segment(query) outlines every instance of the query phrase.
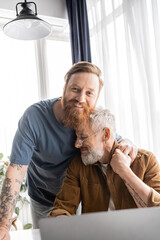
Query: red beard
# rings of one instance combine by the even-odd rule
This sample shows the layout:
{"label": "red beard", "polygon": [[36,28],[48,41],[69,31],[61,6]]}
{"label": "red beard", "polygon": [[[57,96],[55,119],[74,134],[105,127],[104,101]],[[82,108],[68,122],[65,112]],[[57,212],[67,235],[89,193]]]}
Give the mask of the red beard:
{"label": "red beard", "polygon": [[[93,112],[93,109],[89,108],[85,103],[79,103],[79,102],[75,100],[71,100],[68,102],[65,101],[65,99],[63,99],[64,112],[64,116],[62,120],[62,124],[66,126],[67,127],[72,128],[76,130],[80,129],[83,125],[84,126],[88,119],[90,114]],[[83,110],[78,110],[74,108],[75,103],[76,104],[81,105],[83,108]]]}

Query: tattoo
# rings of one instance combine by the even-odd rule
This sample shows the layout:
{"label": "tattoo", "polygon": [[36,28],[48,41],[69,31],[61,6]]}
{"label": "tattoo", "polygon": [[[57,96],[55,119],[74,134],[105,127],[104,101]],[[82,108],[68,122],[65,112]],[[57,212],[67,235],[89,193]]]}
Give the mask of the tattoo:
{"label": "tattoo", "polygon": [[21,181],[17,179],[15,179],[15,182],[21,185]]}
{"label": "tattoo", "polygon": [[128,189],[131,194],[136,202],[137,204],[138,202],[139,206],[143,207],[147,207],[147,203],[143,201],[143,200],[131,185],[129,184],[123,179],[124,182],[129,189]]}
{"label": "tattoo", "polygon": [[9,224],[6,224],[6,226],[9,230],[12,223],[12,219],[9,219]]}
{"label": "tattoo", "polygon": [[[16,205],[17,200],[18,196],[18,194],[16,191],[14,195],[12,194],[11,183],[11,179],[9,178],[5,178],[3,185],[3,186],[0,198],[1,205],[0,212],[0,222],[4,221],[2,220],[7,220],[8,217],[10,213],[12,213]],[[11,220],[10,218],[9,220],[9,224],[6,224],[7,227],[10,228]]]}
{"label": "tattoo", "polygon": [[17,190],[16,192],[15,190],[14,195],[17,196],[18,194]]}
{"label": "tattoo", "polygon": [[14,168],[17,168],[18,171],[22,169],[22,165],[13,163],[10,163],[10,166]]}

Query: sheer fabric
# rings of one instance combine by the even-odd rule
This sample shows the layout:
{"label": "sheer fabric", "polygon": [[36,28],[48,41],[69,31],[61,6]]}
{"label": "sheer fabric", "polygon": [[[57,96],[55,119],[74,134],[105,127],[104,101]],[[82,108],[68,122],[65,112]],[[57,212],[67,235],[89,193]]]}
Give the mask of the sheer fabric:
{"label": "sheer fabric", "polygon": [[34,45],[33,41],[19,41],[6,37],[2,31],[0,31],[0,54],[0,64],[1,68],[0,75],[0,121],[0,151],[6,156],[10,155],[11,146],[13,137],[17,128],[19,118],[20,118],[26,108],[30,105],[35,102],[39,100],[38,93],[38,86],[35,54]]}
{"label": "sheer fabric", "polygon": [[147,149],[153,152],[160,158],[160,142],[159,138],[160,126],[160,108],[159,104],[160,100],[160,49],[159,45],[160,39],[160,26],[159,22],[160,10],[160,2],[156,0],[87,0],[90,31],[92,60],[102,69],[104,82],[104,89],[99,104],[108,108],[116,115],[117,130],[122,136],[131,139],[138,147]]}

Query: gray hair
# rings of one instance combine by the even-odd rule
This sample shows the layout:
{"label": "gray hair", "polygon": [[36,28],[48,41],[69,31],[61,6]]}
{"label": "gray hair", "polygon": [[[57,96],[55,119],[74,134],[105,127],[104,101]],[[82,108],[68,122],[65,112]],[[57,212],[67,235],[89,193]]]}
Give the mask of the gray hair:
{"label": "gray hair", "polygon": [[97,130],[102,128],[106,128],[106,127],[110,129],[110,130],[114,137],[116,133],[115,117],[108,109],[98,108],[96,108],[92,114],[90,116],[90,125],[93,131],[97,131]]}

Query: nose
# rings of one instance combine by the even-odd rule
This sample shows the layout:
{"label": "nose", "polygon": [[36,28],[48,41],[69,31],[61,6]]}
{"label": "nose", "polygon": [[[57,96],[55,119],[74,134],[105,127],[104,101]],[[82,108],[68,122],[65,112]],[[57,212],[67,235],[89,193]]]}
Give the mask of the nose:
{"label": "nose", "polygon": [[83,102],[81,103],[86,102],[86,96],[84,91],[81,91],[76,98],[80,103]]}
{"label": "nose", "polygon": [[79,138],[77,137],[75,144],[76,149],[77,148],[79,148],[83,145],[82,144]]}

